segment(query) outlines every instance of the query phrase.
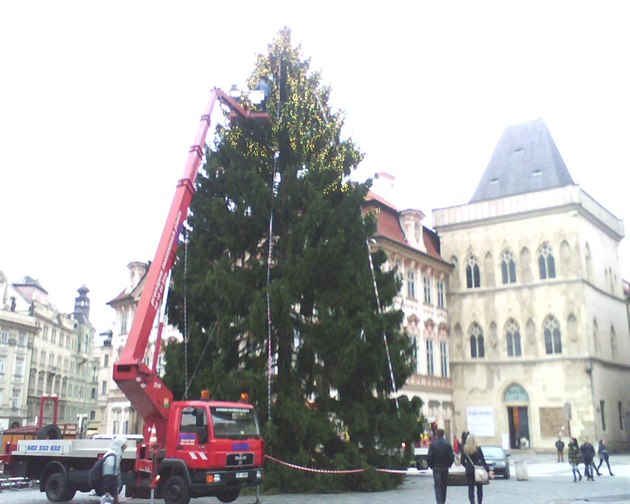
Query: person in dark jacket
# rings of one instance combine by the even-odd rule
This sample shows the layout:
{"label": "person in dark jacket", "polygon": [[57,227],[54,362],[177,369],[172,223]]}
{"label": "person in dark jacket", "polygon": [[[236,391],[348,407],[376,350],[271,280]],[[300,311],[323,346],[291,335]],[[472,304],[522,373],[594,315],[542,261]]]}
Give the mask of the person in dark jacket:
{"label": "person in dark jacket", "polygon": [[609,470],[610,476],[614,476],[611,470],[609,460],[609,454],[606,446],[603,440],[599,440],[598,451],[597,451],[599,459],[599,464],[596,469],[597,469],[598,475],[600,475],[599,470],[604,460]]}
{"label": "person in dark jacket", "polygon": [[574,479],[574,482],[578,481],[576,475],[581,482],[582,476],[579,470],[579,465],[582,461],[580,447],[576,438],[571,438],[568,447],[568,452],[569,462],[571,466]]}
{"label": "person in dark jacket", "polygon": [[585,475],[587,478],[587,480],[594,481],[594,471],[597,471],[598,475],[600,475],[599,471],[595,467],[593,462],[595,455],[595,450],[592,444],[586,439],[580,448],[585,466]]}
{"label": "person in dark jacket", "polygon": [[462,460],[462,465],[464,466],[468,488],[468,497],[471,504],[475,504],[475,485],[477,490],[477,503],[482,504],[483,496],[483,486],[475,481],[474,469],[475,465],[480,465],[484,467],[488,473],[489,478],[495,477],[486,462],[481,448],[477,443],[475,437],[472,433],[468,433],[463,449]]}
{"label": "person in dark jacket", "polygon": [[451,467],[454,461],[454,454],[450,443],[444,439],[444,429],[437,429],[436,434],[436,439],[430,444],[427,457],[428,467],[432,469],[433,475],[436,504],[445,504],[446,498],[449,468]]}
{"label": "person in dark jacket", "polygon": [[565,444],[562,440],[560,435],[555,443],[555,446],[557,450],[557,462],[559,463],[564,461],[564,450]]}

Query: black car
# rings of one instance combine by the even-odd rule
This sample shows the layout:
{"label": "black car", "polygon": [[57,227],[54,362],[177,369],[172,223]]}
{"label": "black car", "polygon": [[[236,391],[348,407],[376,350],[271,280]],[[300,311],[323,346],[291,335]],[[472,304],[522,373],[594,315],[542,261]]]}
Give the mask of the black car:
{"label": "black car", "polygon": [[500,446],[482,446],[481,448],[485,459],[489,467],[494,473],[495,477],[501,475],[506,479],[510,479],[510,465],[508,457],[511,456]]}

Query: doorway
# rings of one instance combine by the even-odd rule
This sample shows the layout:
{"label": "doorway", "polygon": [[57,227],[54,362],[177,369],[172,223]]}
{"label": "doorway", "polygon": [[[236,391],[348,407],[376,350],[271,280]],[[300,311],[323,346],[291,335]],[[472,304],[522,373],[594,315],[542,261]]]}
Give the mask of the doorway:
{"label": "doorway", "polygon": [[530,441],[528,417],[528,408],[525,406],[508,406],[507,408],[509,428],[510,444],[510,448],[515,449],[530,448]]}

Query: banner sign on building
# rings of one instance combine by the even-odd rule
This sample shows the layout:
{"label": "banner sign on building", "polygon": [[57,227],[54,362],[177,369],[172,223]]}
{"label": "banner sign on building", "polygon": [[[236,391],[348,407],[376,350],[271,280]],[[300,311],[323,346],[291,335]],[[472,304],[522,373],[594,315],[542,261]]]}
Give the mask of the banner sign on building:
{"label": "banner sign on building", "polygon": [[492,437],[495,435],[494,420],[494,410],[492,407],[476,406],[467,407],[467,430],[472,433],[477,437]]}

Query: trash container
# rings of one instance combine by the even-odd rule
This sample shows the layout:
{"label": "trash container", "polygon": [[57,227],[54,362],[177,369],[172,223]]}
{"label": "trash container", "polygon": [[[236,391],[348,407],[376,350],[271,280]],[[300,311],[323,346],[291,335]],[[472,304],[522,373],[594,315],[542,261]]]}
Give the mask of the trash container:
{"label": "trash container", "polygon": [[528,480],[528,476],[527,463],[526,461],[515,461],[515,467],[516,477],[517,481],[526,481]]}

